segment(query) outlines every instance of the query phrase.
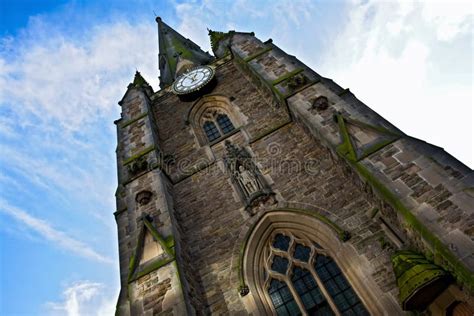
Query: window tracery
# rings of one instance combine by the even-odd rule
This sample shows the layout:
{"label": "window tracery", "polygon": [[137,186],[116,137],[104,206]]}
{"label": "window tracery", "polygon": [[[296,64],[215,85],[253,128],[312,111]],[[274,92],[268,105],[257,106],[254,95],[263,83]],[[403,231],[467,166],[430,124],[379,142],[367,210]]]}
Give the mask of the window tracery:
{"label": "window tracery", "polygon": [[370,315],[336,263],[321,246],[306,239],[297,237],[289,231],[275,231],[269,241],[265,253],[266,261],[264,275],[267,293],[277,315],[300,315],[304,312],[309,315]]}
{"label": "window tracery", "polygon": [[242,121],[243,117],[239,110],[239,108],[231,104],[231,99],[222,95],[207,95],[195,102],[189,109],[185,119],[186,124],[190,125],[195,136],[199,146],[205,146],[222,140],[240,130],[244,122]]}
{"label": "window tracery", "polygon": [[215,112],[208,113],[205,117],[206,120],[203,125],[203,128],[209,142],[211,142],[231,132],[235,129],[234,125],[226,114]]}

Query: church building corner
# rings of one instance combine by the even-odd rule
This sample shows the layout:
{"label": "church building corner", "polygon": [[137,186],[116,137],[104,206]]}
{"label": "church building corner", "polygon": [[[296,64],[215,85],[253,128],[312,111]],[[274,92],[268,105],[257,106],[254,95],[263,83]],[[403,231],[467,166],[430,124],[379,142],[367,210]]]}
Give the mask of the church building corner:
{"label": "church building corner", "polygon": [[121,288],[116,315],[248,315],[407,315],[411,312],[427,315],[466,315],[474,313],[473,171],[442,149],[407,135],[364,104],[348,89],[321,75],[281,49],[271,40],[263,42],[252,33],[234,31],[222,32],[208,30],[213,56],[157,17],[159,50],[157,54],[161,88],[155,92],[138,70],[120,103],[122,117],[116,121],[118,186],[116,196]]}

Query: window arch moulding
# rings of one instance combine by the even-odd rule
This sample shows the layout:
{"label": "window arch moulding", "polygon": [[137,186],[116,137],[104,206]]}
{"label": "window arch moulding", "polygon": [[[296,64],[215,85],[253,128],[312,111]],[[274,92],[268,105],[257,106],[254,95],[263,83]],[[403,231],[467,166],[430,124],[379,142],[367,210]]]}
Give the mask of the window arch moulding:
{"label": "window arch moulding", "polygon": [[231,103],[228,97],[220,95],[209,95],[203,97],[194,103],[189,110],[186,116],[185,123],[191,125],[193,131],[200,146],[204,146],[210,144],[221,141],[231,135],[239,131],[243,120],[241,115],[235,107]]}
{"label": "window arch moulding", "polygon": [[[331,258],[347,280],[365,308],[371,315],[384,315],[401,314],[402,312],[396,300],[388,293],[383,293],[371,277],[370,264],[365,257],[359,256],[353,246],[342,241],[334,227],[329,223],[302,210],[281,209],[267,212],[253,225],[248,232],[242,248],[239,266],[241,274],[241,295],[246,295],[242,298],[249,313],[264,314],[276,314],[275,307],[268,293],[272,278],[268,276],[268,269],[275,270],[271,266],[275,262],[269,258],[274,258],[275,253],[269,254],[270,249],[274,252],[274,247],[268,247],[278,233],[293,237],[292,250],[294,251],[297,244],[311,248],[311,260],[315,260],[314,253],[316,247],[319,254]],[[332,294],[321,283],[321,279],[317,277],[320,290],[328,297]],[[280,257],[288,259],[291,267],[296,267],[295,260],[282,253]],[[330,306],[335,310],[334,299],[326,299],[331,302]],[[276,274],[275,280],[280,281],[284,279]],[[300,308],[303,303],[298,295],[299,304]],[[301,267],[307,267],[296,260]],[[336,310],[335,315],[340,315],[340,312]],[[315,276],[314,268],[311,273]],[[295,286],[291,292],[295,292]],[[293,297],[299,294],[293,293]]]}

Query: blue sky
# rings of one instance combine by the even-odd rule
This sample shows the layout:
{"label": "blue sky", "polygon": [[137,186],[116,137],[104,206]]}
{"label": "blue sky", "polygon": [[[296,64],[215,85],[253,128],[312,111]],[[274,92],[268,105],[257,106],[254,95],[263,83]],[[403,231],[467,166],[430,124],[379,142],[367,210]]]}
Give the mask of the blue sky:
{"label": "blue sky", "polygon": [[115,158],[116,135],[113,121],[119,117],[119,102],[136,69],[157,89],[157,35],[154,12],[166,22],[206,50],[210,50],[206,29],[252,31],[263,40],[272,38],[276,44],[320,73],[351,89],[362,101],[410,135],[442,147],[469,166],[474,168],[473,137],[473,7],[469,2],[439,2],[430,4],[417,2],[251,1],[106,1],[0,0],[0,304],[0,315],[104,315],[113,313],[118,291],[118,260],[115,222],[112,214],[115,210],[116,169]]}

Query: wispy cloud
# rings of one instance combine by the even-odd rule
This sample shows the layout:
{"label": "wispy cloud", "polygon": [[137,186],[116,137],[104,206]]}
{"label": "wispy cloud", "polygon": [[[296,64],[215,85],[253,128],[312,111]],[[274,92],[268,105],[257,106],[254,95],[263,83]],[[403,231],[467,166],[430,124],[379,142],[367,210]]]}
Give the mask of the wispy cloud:
{"label": "wispy cloud", "polygon": [[21,209],[11,205],[4,200],[0,199],[0,211],[14,219],[26,227],[35,232],[40,236],[54,245],[60,248],[68,251],[78,256],[91,260],[103,263],[111,264],[115,263],[112,259],[104,256],[97,252],[86,244],[70,236],[64,232],[55,228],[48,222],[42,219],[33,216]]}
{"label": "wispy cloud", "polygon": [[106,294],[107,290],[104,284],[85,280],[76,282],[67,287],[63,292],[64,301],[60,302],[49,302],[44,304],[50,315],[62,315],[75,316],[86,315],[91,316],[95,315],[99,316],[106,315],[113,315],[115,312],[115,303],[118,293]]}
{"label": "wispy cloud", "polygon": [[10,109],[27,117],[32,115],[45,123],[58,122],[64,130],[75,131],[103,117],[118,114],[117,101],[124,92],[124,88],[132,78],[135,68],[140,68],[152,83],[156,84],[156,46],[154,28],[152,22],[138,25],[131,25],[125,22],[97,26],[87,32],[79,39],[68,37],[64,34],[48,35],[47,22],[38,18],[32,20],[32,24],[20,38],[4,42],[0,50],[0,105],[14,106]]}
{"label": "wispy cloud", "polygon": [[[117,103],[121,98],[136,69],[140,70],[152,85],[157,86],[156,30],[153,20],[138,24],[131,24],[125,21],[108,22],[71,34],[64,32],[61,25],[50,23],[47,16],[38,16],[30,19],[30,25],[16,36],[0,39],[0,137],[1,145],[0,168],[5,175],[0,181],[0,185],[4,188],[3,197],[13,204],[19,190],[28,190],[52,200],[60,201],[64,214],[69,214],[81,204],[81,212],[94,217],[107,226],[109,233],[115,232],[112,213],[115,207],[113,194],[116,186],[115,160],[114,156],[115,128],[112,122],[119,117],[119,107]],[[12,175],[18,176],[14,184]],[[7,188],[11,194],[6,195]]]}
{"label": "wispy cloud", "polygon": [[[347,19],[341,32],[334,37],[331,45],[324,49],[319,69],[322,74],[330,77],[343,86],[348,87],[366,104],[408,134],[442,147],[466,164],[474,167],[473,127],[472,54],[473,49],[472,44],[473,10],[472,3],[464,2],[445,3],[357,1],[349,6]],[[452,141],[461,138],[465,141]],[[441,126],[444,132],[439,133]]]}

